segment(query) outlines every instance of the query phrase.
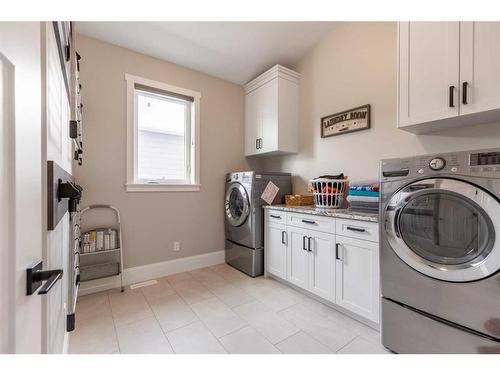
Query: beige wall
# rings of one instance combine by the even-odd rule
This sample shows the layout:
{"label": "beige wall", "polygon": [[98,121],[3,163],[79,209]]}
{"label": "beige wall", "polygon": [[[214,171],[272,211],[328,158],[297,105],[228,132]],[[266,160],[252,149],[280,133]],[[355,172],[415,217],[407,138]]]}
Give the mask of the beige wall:
{"label": "beige wall", "polygon": [[[352,180],[378,177],[378,164],[380,159],[384,158],[480,148],[498,147],[500,140],[500,124],[479,125],[432,134],[418,136],[396,129],[396,89],[397,71],[396,67],[397,23],[338,23],[329,34],[298,63],[295,69],[302,74],[300,90],[300,106],[299,153],[295,155],[271,158],[265,162],[266,169],[288,171],[294,175],[294,190],[300,193],[305,191],[307,180],[322,174],[334,174],[344,171]],[[372,121],[370,130],[320,139],[320,117],[365,104],[371,104]]]}
{"label": "beige wall", "polygon": [[[77,39],[77,48],[82,57],[81,70],[82,92],[84,107],[84,166],[74,168],[76,177],[84,189],[82,206],[98,203],[109,203],[121,209],[124,241],[124,263],[126,268],[210,252],[224,249],[223,211],[224,177],[227,172],[251,168],[244,157],[243,128],[244,108],[242,87],[210,76],[116,46],[79,35]],[[124,186],[126,179],[126,95],[125,72],[201,92],[201,192],[164,192],[126,193]],[[181,252],[172,252],[173,241],[181,241]],[[100,225],[102,218],[90,218],[92,225]]]}

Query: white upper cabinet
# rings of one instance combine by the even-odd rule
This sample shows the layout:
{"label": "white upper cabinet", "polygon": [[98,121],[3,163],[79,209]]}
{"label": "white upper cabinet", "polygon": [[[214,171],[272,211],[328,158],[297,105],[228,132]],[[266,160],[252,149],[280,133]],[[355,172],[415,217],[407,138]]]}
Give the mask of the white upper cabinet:
{"label": "white upper cabinet", "polygon": [[293,153],[298,151],[298,126],[299,74],[289,69],[277,65],[245,85],[245,156],[255,155]]}
{"label": "white upper cabinet", "polygon": [[500,23],[496,22],[487,23],[481,22],[400,22],[398,26],[398,127],[414,133],[428,133],[448,128],[495,121],[500,118]]}
{"label": "white upper cabinet", "polygon": [[399,126],[405,126],[458,116],[459,49],[459,22],[401,22],[399,28]]}
{"label": "white upper cabinet", "polygon": [[461,105],[460,110],[461,114],[469,114],[498,109],[500,106],[500,22],[461,22],[460,27],[460,65]]}

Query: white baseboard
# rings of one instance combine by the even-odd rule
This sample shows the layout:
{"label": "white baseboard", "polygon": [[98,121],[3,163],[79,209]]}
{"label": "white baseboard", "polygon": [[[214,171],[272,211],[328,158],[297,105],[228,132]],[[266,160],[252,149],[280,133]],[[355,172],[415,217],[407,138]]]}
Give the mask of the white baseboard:
{"label": "white baseboard", "polygon": [[[124,269],[123,276],[123,281],[124,285],[129,285],[135,283],[149,280],[201,268],[223,263],[225,259],[225,252],[222,250],[214,252],[188,257]],[[120,285],[120,279],[118,275],[113,277],[85,282],[80,285],[79,296],[90,294],[119,287]]]}

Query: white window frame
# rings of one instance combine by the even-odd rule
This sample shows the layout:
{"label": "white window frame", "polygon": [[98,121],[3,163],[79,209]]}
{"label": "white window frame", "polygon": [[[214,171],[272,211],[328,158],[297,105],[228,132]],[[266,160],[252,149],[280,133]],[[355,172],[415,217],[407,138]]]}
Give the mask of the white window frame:
{"label": "white window frame", "polygon": [[[201,187],[200,178],[200,105],[201,93],[187,89],[148,79],[129,74],[125,74],[125,78],[127,85],[127,179],[125,187],[127,192],[137,192],[180,191],[200,191]],[[175,181],[171,180],[157,181],[145,181],[137,178],[137,170],[138,166],[137,155],[137,143],[138,139],[137,116],[136,85],[148,87],[155,89],[193,98],[189,120],[191,124],[188,134],[186,134],[186,151],[190,152],[190,157],[185,159],[188,163],[188,169],[189,179],[185,181]]]}

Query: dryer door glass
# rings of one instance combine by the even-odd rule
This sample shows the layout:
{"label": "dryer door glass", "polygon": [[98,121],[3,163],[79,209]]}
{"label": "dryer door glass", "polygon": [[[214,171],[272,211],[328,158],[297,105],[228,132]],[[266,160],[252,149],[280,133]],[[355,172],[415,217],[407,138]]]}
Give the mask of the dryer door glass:
{"label": "dryer door glass", "polygon": [[248,216],[249,212],[249,205],[248,196],[245,189],[241,184],[237,183],[233,183],[228,189],[226,193],[225,206],[226,213],[226,217],[229,223],[234,226],[239,226],[243,224]]}
{"label": "dryer door glass", "polygon": [[472,261],[482,254],[490,251],[492,247],[491,239],[493,232],[493,227],[490,219],[479,206],[469,199],[449,192],[437,192],[433,193],[423,194],[409,200],[407,204],[403,207],[399,216],[399,228],[402,238],[409,248],[421,257],[435,263],[446,265],[466,264]]}
{"label": "dryer door glass", "polygon": [[464,282],[479,280],[495,273],[500,269],[500,241],[495,240],[500,232],[500,205],[498,200],[486,191],[472,184],[454,179],[436,178],[417,181],[405,186],[391,197],[384,213],[384,225],[386,237],[393,251],[409,266],[426,275],[443,281]]}

